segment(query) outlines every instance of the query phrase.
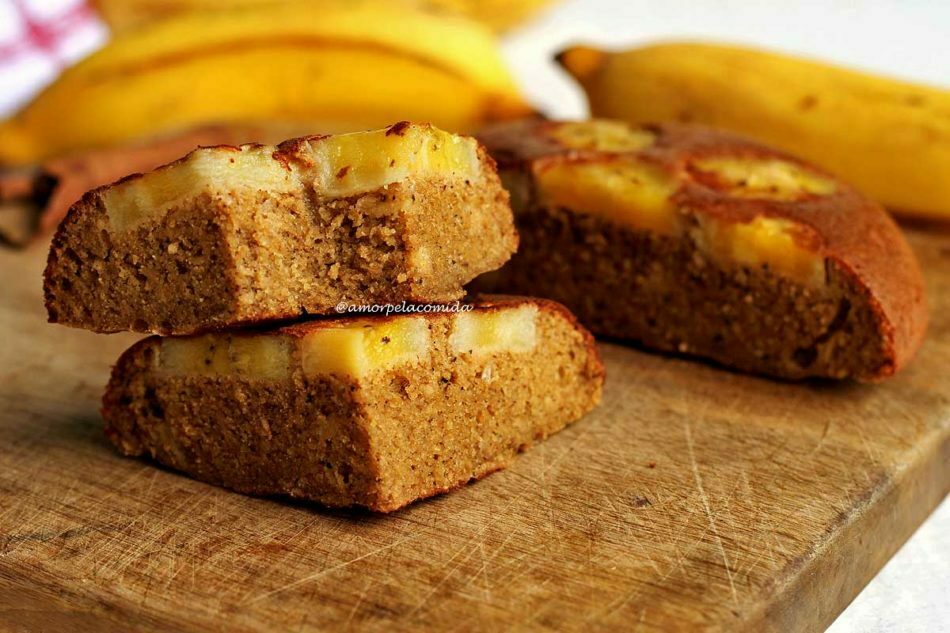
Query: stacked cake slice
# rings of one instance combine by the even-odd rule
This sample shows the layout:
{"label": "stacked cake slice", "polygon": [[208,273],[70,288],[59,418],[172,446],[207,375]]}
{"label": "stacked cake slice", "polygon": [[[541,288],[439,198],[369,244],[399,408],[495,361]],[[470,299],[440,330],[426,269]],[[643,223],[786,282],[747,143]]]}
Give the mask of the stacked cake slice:
{"label": "stacked cake slice", "polygon": [[509,204],[491,159],[474,139],[446,133],[433,127],[401,123],[380,131],[295,139],[274,147],[255,145],[198,149],[175,163],[88,193],[69,213],[54,239],[45,278],[46,303],[51,321],[101,332],[129,330],[162,334],[185,334],[216,328],[332,312],[338,303],[439,302],[460,299],[463,285],[480,273],[500,267],[518,246]]}
{"label": "stacked cake slice", "polygon": [[[115,367],[102,407],[108,436],[127,455],[146,455],[202,480],[253,494],[286,494],[336,506],[358,505],[381,511],[394,510],[420,498],[446,491],[505,466],[521,450],[579,418],[598,403],[605,375],[591,337],[561,305],[549,301],[511,297],[484,297],[451,307],[443,304],[463,297],[463,284],[504,264],[518,245],[510,207],[491,159],[474,139],[449,134],[428,126],[399,123],[385,130],[291,140],[276,147],[254,146],[201,148],[175,163],[91,192],[73,207],[54,239],[44,280],[49,320],[101,332],[128,330],[174,336],[148,338],[126,351]],[[334,314],[343,306],[367,307],[410,302],[406,313],[371,317]]]}

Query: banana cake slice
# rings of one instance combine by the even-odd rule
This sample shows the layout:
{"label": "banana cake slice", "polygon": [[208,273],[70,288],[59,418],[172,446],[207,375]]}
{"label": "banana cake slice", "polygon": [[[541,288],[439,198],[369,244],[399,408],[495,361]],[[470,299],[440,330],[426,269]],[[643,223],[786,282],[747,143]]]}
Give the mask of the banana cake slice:
{"label": "banana cake slice", "polygon": [[338,303],[446,302],[462,297],[462,284],[504,263],[518,245],[508,198],[499,181],[494,163],[475,139],[404,121],[383,130],[293,139],[276,146],[253,145],[200,148],[174,163],[89,192],[71,209],[54,237],[45,274],[45,295],[49,321],[104,332],[129,330],[165,334],[190,334],[268,320],[331,312]]}
{"label": "banana cake slice", "polygon": [[796,159],[728,133],[680,124],[635,127],[605,119],[585,122],[530,121],[494,126],[479,136],[498,162],[502,179],[510,191],[521,242],[518,254],[501,270],[478,279],[476,288],[545,296],[566,304],[595,334],[635,341],[654,349],[703,357],[740,370],[792,379],[827,377],[875,381],[893,374],[911,358],[922,341],[927,319],[923,283],[918,264],[898,228],[883,208],[832,176]]}
{"label": "banana cake slice", "polygon": [[102,404],[107,436],[126,456],[148,455],[167,466],[205,481],[248,494],[285,495],[313,500],[328,506],[360,506],[390,512],[418,499],[445,492],[506,466],[519,452],[577,420],[599,402],[605,373],[591,336],[563,306],[547,300],[509,297],[482,297],[467,310],[358,319],[334,317],[265,330],[147,338],[126,351],[116,364]]}

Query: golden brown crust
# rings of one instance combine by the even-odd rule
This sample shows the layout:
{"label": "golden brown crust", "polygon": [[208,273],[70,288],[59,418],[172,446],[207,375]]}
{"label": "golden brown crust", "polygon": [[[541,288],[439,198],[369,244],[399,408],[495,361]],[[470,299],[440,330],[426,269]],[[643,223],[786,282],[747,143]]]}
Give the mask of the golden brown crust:
{"label": "golden brown crust", "polygon": [[[642,150],[621,152],[569,147],[552,135],[564,122],[532,120],[498,124],[486,128],[478,136],[499,164],[499,170],[530,171],[558,161],[603,161],[629,154],[653,164],[675,178],[679,186],[671,198],[676,207],[727,222],[748,222],[759,216],[788,219],[798,227],[793,236],[799,245],[818,253],[851,276],[864,293],[878,318],[880,336],[885,339],[889,358],[870,379],[886,378],[908,362],[922,342],[928,320],[922,273],[917,262],[896,224],[880,205],[823,171],[794,157],[732,133],[691,125],[673,123],[628,127],[653,133],[654,141]],[[733,196],[713,179],[697,174],[696,162],[711,157],[741,157],[779,159],[796,165],[836,183],[834,191],[826,195],[805,195],[789,200]]]}

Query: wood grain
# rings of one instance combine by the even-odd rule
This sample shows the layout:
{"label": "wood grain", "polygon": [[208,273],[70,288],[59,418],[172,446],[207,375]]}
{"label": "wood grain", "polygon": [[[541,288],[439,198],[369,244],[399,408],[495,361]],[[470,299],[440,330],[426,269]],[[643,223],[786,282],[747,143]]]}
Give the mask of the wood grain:
{"label": "wood grain", "polygon": [[597,412],[518,459],[514,467],[474,485],[386,517],[323,510],[308,505],[242,497],[115,454],[103,437],[96,407],[110,365],[134,336],[101,336],[45,324],[39,289],[45,249],[0,254],[0,541],[0,626],[10,630],[312,630],[327,629],[488,631],[509,628],[565,630],[818,630],[830,623],[950,489],[950,233],[911,232],[912,243],[928,273],[932,326],[923,351],[905,372],[884,385],[783,384],[611,345],[602,346],[609,374],[604,404]]}

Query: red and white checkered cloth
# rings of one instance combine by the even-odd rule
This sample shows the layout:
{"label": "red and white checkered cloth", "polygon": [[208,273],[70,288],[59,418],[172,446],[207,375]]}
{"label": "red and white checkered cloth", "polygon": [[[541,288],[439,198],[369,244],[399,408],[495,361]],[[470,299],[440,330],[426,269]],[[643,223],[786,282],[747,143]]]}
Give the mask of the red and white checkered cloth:
{"label": "red and white checkered cloth", "polygon": [[0,0],[0,116],[6,116],[14,111],[55,78],[62,69],[102,45],[108,36],[108,30],[85,0]]}

